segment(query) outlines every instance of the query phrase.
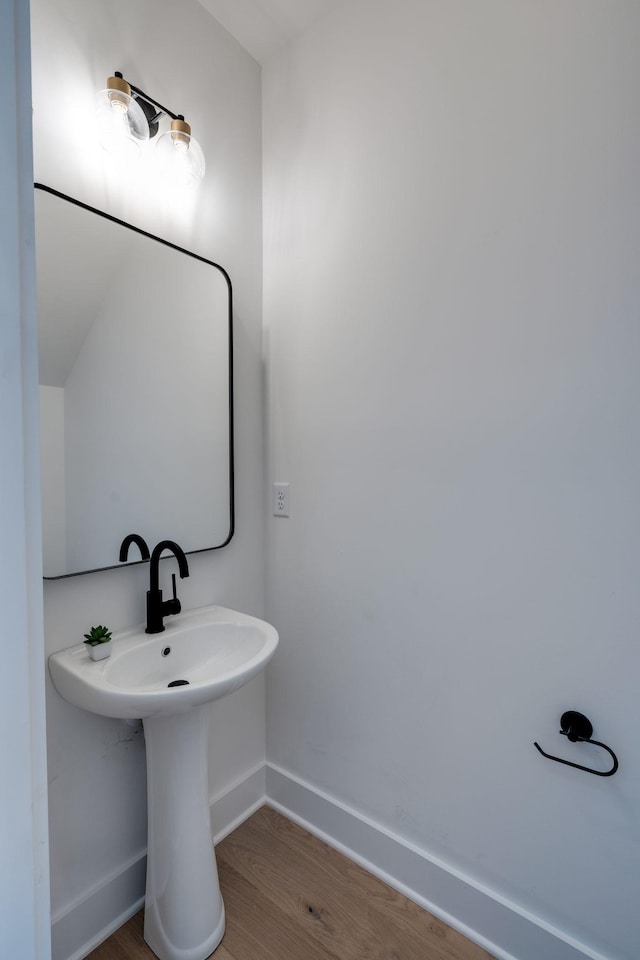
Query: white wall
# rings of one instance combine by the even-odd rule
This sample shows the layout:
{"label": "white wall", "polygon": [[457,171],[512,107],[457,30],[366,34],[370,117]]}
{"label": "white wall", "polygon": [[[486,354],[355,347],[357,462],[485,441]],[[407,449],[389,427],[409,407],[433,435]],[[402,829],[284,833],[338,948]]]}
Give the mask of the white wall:
{"label": "white wall", "polygon": [[[640,532],[639,355],[640,137],[638,118],[640,7],[631,0],[522,0],[353,0],[269,62],[263,73],[265,324],[269,385],[269,479],[291,482],[291,518],[268,523],[268,617],[281,632],[281,646],[268,675],[268,759],[570,939],[612,960],[637,957],[640,776],[637,761]],[[531,746],[536,739],[551,752],[606,767],[595,748],[572,746],[558,736],[559,716],[567,708],[583,710],[620,756],[620,771],[608,780],[545,761]]]}
{"label": "white wall", "polygon": [[42,601],[39,577],[41,566],[37,433],[38,412],[37,357],[34,286],[34,244],[30,114],[29,4],[17,0],[0,5],[0,81],[6,97],[7,108],[0,146],[0,288],[2,295],[0,310],[0,574],[0,642],[3,688],[0,697],[0,768],[2,772],[0,798],[0,956],[30,960],[46,960],[49,956],[49,911]]}
{"label": "white wall", "polygon": [[[237,532],[229,548],[191,558],[189,579],[179,583],[184,608],[215,601],[260,616],[263,612],[261,358],[260,68],[194,0],[113,0],[34,0],[32,9],[35,178],[224,265],[235,285]],[[145,769],[142,736],[117,722],[90,716],[64,703],[48,683],[48,713],[52,892],[54,921],[60,921],[102,883],[116,876],[145,846]],[[92,143],[85,120],[91,122],[93,95],[117,69],[168,107],[187,116],[207,158],[208,171],[194,201],[149,189],[145,171],[127,182],[105,167],[105,155]],[[143,566],[45,584],[45,621],[47,654],[76,643],[89,623],[98,620],[116,629],[143,621],[148,568]],[[259,678],[214,708],[211,748],[212,792],[218,793],[264,760],[264,682]],[[69,942],[54,931],[54,955],[62,956]],[[166,563],[163,577],[168,583],[172,564]]]}
{"label": "white wall", "polygon": [[42,509],[42,535],[43,569],[55,570],[60,568],[60,559],[65,557],[66,551],[65,461],[65,440],[64,387],[43,386],[39,388],[41,501]]}

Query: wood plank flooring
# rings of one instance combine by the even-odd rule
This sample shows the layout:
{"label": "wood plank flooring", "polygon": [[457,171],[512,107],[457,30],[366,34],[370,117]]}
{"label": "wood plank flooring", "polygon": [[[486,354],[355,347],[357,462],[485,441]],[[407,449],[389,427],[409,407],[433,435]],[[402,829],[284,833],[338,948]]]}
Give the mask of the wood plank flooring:
{"label": "wood plank flooring", "polygon": [[[225,937],[213,955],[214,960],[493,960],[491,955],[321,841],[265,805],[215,848],[227,921]],[[155,956],[143,941],[143,915],[141,911],[88,956],[87,960],[154,960]]]}

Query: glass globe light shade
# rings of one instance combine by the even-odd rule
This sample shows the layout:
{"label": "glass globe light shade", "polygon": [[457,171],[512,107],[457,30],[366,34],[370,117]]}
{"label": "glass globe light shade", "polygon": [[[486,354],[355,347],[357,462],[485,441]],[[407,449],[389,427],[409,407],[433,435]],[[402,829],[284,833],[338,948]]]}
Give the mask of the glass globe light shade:
{"label": "glass globe light shade", "polygon": [[191,135],[189,125],[182,120],[174,120],[171,125],[171,129],[157,138],[156,148],[164,176],[177,186],[195,188],[205,174],[205,160],[203,152],[198,143]]}
{"label": "glass globe light shade", "polygon": [[131,95],[129,86],[124,80],[117,88],[110,84],[120,78],[109,78],[107,88],[99,92],[96,99],[96,118],[99,140],[104,149],[110,153],[120,157],[133,157],[138,156],[142,148],[149,138],[149,124],[141,107]]}

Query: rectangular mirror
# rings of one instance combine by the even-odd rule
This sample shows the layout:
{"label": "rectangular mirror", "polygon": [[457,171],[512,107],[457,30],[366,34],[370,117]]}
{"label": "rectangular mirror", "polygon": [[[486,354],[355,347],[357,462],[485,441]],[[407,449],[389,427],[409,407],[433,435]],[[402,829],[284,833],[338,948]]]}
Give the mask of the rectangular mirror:
{"label": "rectangular mirror", "polygon": [[151,548],[162,539],[173,539],[188,553],[223,547],[233,536],[232,293],[229,277],[220,266],[40,184],[35,185],[37,297],[39,335],[41,447],[44,577],[54,579],[117,566],[120,543],[129,532],[142,535]]}

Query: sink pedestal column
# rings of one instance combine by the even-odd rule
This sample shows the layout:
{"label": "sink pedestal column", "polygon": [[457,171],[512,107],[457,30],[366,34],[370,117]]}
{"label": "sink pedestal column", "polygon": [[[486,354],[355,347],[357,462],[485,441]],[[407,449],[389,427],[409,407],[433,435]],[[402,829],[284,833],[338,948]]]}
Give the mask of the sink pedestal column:
{"label": "sink pedestal column", "polygon": [[153,717],[143,720],[146,743],[148,812],[148,848],[144,935],[145,940],[161,960],[205,960],[221,942],[225,925],[224,907],[220,891],[210,822],[207,748],[210,710],[207,704],[174,715]]}

